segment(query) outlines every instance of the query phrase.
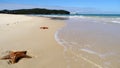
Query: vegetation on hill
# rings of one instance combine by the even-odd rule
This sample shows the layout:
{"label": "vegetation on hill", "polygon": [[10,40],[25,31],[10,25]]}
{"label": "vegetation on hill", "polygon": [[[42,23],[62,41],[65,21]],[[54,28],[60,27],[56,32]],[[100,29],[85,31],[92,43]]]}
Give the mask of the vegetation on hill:
{"label": "vegetation on hill", "polygon": [[35,8],[33,9],[25,9],[11,10],[1,10],[0,13],[13,14],[70,14],[70,12],[65,10],[55,10],[45,9]]}

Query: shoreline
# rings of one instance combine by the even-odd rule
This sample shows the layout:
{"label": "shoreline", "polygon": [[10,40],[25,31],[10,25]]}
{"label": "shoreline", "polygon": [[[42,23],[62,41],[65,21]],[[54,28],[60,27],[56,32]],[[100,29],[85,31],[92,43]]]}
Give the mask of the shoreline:
{"label": "shoreline", "polygon": [[[83,59],[85,57],[79,55],[77,52],[74,52],[70,49],[65,49],[62,44],[58,44],[60,43],[55,40],[55,33],[65,25],[65,22],[66,21],[57,19],[57,20],[49,18],[39,17],[32,16],[32,18],[28,20],[24,21],[20,21],[18,25],[18,23],[13,25],[10,25],[4,28],[7,30],[3,31],[3,35],[0,35],[1,39],[0,40],[1,45],[0,46],[1,47],[0,52],[0,57],[7,51],[12,51],[10,50],[17,51],[26,50],[28,51],[28,55],[32,56],[34,58],[28,59],[23,59],[21,60],[17,63],[12,65],[8,65],[6,60],[0,60],[1,68],[14,68],[12,67],[19,68],[34,68],[32,67],[39,68],[69,68],[69,67],[73,68],[88,67],[86,68],[92,67],[96,67],[96,66],[90,63]],[[48,28],[48,30],[43,30],[39,28],[42,26],[47,26]],[[25,18],[27,17],[22,17]],[[82,62],[83,64],[80,63]],[[83,66],[86,65],[88,66]],[[15,18],[14,16],[13,18]]]}

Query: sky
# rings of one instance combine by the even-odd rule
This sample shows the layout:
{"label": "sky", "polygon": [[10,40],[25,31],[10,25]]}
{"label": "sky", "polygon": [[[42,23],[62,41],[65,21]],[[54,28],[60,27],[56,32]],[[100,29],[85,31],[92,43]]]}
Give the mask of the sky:
{"label": "sky", "polygon": [[120,5],[120,0],[0,0],[0,10],[5,9],[17,9],[32,8],[42,8],[57,9],[62,9],[70,11],[73,13],[111,13],[120,14],[120,7],[119,9]]}

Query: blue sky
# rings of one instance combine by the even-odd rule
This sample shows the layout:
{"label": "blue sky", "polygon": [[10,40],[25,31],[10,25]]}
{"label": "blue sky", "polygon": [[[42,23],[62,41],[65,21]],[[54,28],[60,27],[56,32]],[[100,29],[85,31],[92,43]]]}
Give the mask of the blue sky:
{"label": "blue sky", "polygon": [[72,12],[87,13],[120,13],[120,7],[119,9],[120,5],[120,0],[0,0],[0,9],[14,9],[29,8],[36,8],[34,7],[39,8],[39,7],[42,8],[40,7],[44,8],[45,6],[45,8],[60,9],[64,9],[68,10]]}

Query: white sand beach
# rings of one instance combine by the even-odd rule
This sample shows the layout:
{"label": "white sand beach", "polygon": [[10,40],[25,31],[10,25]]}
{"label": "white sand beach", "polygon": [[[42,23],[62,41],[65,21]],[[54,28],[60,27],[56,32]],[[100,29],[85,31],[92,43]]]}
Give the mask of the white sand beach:
{"label": "white sand beach", "polygon": [[[55,31],[64,25],[63,21],[58,21],[50,20],[49,18],[33,17],[22,15],[14,15],[0,14],[0,47],[0,57],[2,57],[6,51],[20,51],[24,50],[28,51],[28,55],[32,56],[32,58],[30,59],[23,59],[18,62],[19,63],[9,65],[7,62],[9,60],[0,60],[0,68],[42,68],[64,68],[65,64],[66,66],[65,61],[63,55],[63,47],[59,46],[59,44],[55,41],[54,36]],[[50,29],[44,30],[40,29],[40,26],[46,26]]]}
{"label": "white sand beach", "polygon": [[[59,29],[65,26],[65,21],[63,20],[56,20],[48,18],[31,16],[21,15],[20,15],[0,14],[0,51],[0,58],[4,55],[9,51],[27,51],[27,54],[33,58],[29,58],[31,59],[25,58],[21,59],[18,63],[12,64],[8,64],[8,60],[0,60],[0,68],[102,68],[102,66],[98,64],[99,62],[95,59],[95,62],[91,61],[92,60],[88,59],[82,55],[82,54],[90,56],[88,58],[91,56],[94,60],[94,56],[92,56],[83,52],[78,52],[80,53],[74,52],[70,49],[69,48],[66,52],[64,49],[64,47],[59,44],[55,39],[55,32]],[[43,26],[48,27],[48,29],[41,29],[39,28]]]}

